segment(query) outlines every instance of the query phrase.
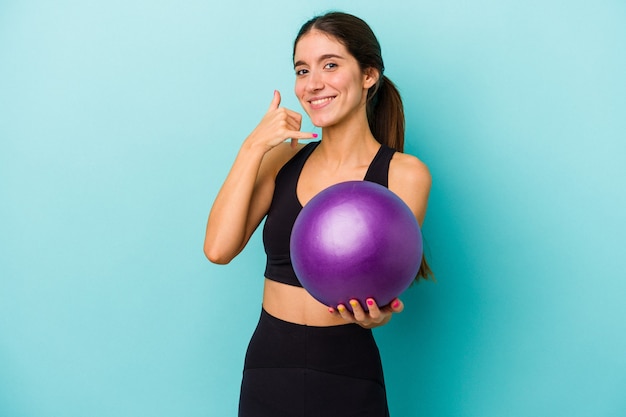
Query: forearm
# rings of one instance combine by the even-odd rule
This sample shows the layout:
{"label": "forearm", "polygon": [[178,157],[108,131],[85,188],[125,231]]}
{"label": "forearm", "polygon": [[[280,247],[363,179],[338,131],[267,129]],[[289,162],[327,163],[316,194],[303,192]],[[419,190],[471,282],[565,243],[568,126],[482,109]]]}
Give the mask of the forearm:
{"label": "forearm", "polygon": [[204,247],[205,254],[212,262],[221,263],[227,263],[242,250],[249,237],[256,225],[249,225],[251,215],[252,201],[258,181],[258,177],[265,150],[257,146],[253,146],[246,141],[239,151],[228,175],[216,197],[208,218]]}

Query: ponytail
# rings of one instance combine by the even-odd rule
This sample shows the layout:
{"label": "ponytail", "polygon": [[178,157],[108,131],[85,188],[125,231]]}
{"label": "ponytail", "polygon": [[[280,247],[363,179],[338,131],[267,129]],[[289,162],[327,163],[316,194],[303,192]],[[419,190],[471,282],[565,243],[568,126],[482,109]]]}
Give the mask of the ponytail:
{"label": "ponytail", "polygon": [[404,140],[405,122],[403,104],[399,91],[392,81],[387,77],[382,75],[381,80],[368,93],[367,113],[370,130],[374,136],[379,142],[388,146],[400,152],[404,152]]}
{"label": "ponytail", "polygon": [[[399,152],[404,152],[404,144],[405,122],[403,104],[399,91],[392,81],[387,77],[383,75],[377,85],[370,89],[368,93],[367,113],[369,126],[375,138],[381,143],[394,149]],[[435,279],[434,275],[423,253],[420,266],[415,281],[422,279]]]}

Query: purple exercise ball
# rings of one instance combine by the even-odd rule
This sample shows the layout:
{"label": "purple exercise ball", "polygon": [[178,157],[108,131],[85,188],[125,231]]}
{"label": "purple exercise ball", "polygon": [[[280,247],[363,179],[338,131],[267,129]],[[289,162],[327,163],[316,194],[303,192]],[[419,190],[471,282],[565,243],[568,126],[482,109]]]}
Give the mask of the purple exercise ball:
{"label": "purple exercise ball", "polygon": [[291,235],[290,246],[292,264],[296,274],[302,285],[312,296],[325,305],[335,307],[341,303],[350,309],[349,301],[356,298],[367,311],[366,298],[373,298],[379,307],[385,306],[407,289],[418,273],[423,253],[421,229],[411,209],[395,194],[382,185],[367,181],[347,181],[332,186],[319,193],[306,204],[295,221]]}

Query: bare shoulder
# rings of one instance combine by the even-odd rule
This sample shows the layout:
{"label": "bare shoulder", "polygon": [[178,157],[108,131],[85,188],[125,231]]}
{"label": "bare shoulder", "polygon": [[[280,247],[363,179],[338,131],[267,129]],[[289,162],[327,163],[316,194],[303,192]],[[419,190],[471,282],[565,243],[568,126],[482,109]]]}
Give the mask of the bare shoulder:
{"label": "bare shoulder", "polygon": [[417,186],[430,188],[432,180],[430,172],[426,164],[416,157],[412,155],[399,152],[396,152],[392,159],[389,172],[390,189],[392,186],[401,187],[407,187]]}
{"label": "bare shoulder", "polygon": [[415,156],[399,152],[396,152],[392,159],[389,170],[389,189],[398,195],[413,211],[420,224],[422,224],[425,217],[428,199],[432,182],[432,178],[428,166]]}

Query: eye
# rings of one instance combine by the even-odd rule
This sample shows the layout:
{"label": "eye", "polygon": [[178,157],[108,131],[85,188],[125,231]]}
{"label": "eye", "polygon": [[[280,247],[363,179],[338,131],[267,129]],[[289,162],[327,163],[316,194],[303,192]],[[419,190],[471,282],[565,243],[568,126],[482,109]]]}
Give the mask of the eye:
{"label": "eye", "polygon": [[337,64],[335,63],[330,62],[326,64],[325,63],[324,69],[333,69],[337,67]]}
{"label": "eye", "polygon": [[308,73],[308,70],[306,69],[299,69],[297,70],[296,71],[296,76],[302,76]]}

